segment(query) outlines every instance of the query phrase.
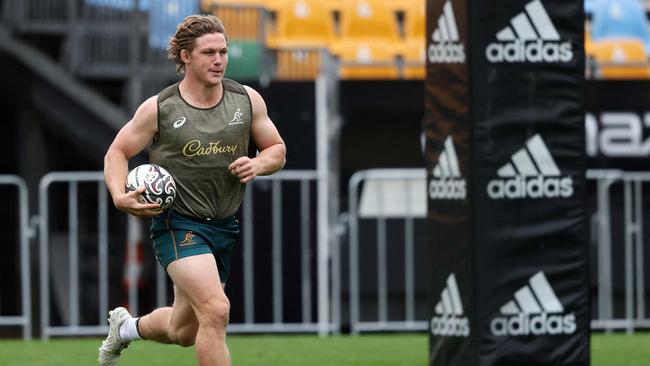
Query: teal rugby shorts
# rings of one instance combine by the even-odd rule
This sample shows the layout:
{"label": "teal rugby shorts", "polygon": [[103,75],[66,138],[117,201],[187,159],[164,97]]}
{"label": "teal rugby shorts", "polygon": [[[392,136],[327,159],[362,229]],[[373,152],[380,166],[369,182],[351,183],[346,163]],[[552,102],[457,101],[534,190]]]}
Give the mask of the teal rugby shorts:
{"label": "teal rugby shorts", "polygon": [[225,284],[228,278],[231,259],[234,247],[238,239],[240,225],[234,215],[223,219],[206,219],[196,218],[181,214],[171,210],[166,210],[161,214],[152,218],[151,230],[151,241],[156,257],[165,270],[170,263],[180,258],[203,254],[213,254],[217,264],[221,282]]}

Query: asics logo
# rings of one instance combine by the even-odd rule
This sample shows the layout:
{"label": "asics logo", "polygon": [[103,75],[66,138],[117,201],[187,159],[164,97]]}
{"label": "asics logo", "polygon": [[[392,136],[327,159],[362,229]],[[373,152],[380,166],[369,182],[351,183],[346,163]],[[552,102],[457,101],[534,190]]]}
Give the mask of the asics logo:
{"label": "asics logo", "polygon": [[543,272],[539,271],[529,279],[529,284],[515,292],[514,299],[508,302],[500,308],[500,316],[495,317],[490,323],[490,331],[495,336],[514,336],[571,334],[577,331],[575,313],[565,313],[564,309]]}
{"label": "asics logo", "polygon": [[527,4],[524,11],[513,17],[510,22],[510,26],[506,26],[496,34],[497,42],[489,43],[484,53],[490,63],[508,63],[529,62],[536,63],[543,62],[554,63],[559,62],[566,63],[573,60],[573,50],[570,42],[561,40],[560,36],[540,0],[534,0]]}
{"label": "asics logo", "polygon": [[438,20],[438,26],[431,36],[431,42],[428,46],[427,55],[430,63],[464,63],[466,59],[464,46],[460,41],[459,34],[454,14],[452,5],[450,0],[448,0],[443,7],[443,11]]}
{"label": "asics logo", "polygon": [[174,128],[179,128],[184,125],[184,124],[186,121],[186,117],[181,117],[172,123]]}
{"label": "asics logo", "polygon": [[429,182],[428,190],[430,199],[465,199],[467,195],[466,180],[461,176],[459,166],[458,160],[452,138],[448,136],[444,143],[444,150],[440,153],[437,166],[433,169],[433,177]]}
{"label": "asics logo", "polygon": [[502,166],[497,172],[499,178],[491,180],[487,186],[487,193],[490,198],[495,199],[545,198],[567,198],[573,195],[573,182],[571,177],[561,175],[560,171],[540,135],[536,134],[526,142],[526,146],[514,153],[511,157],[511,161]]}
{"label": "asics logo", "polygon": [[435,314],[431,320],[431,334],[439,336],[464,337],[468,337],[470,333],[470,326],[469,319],[463,315],[463,309],[460,295],[454,273],[451,273],[447,279],[446,286],[441,293],[440,300],[435,307]]}

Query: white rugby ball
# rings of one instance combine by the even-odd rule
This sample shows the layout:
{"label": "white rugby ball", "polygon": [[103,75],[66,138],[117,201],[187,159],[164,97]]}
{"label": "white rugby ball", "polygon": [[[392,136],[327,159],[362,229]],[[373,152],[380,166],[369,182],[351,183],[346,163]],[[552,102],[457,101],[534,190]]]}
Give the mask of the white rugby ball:
{"label": "white rugby ball", "polygon": [[174,201],[176,194],[176,184],[171,174],[163,168],[154,164],[143,164],[135,168],[128,173],[126,183],[126,192],[135,190],[141,187],[147,188],[139,197],[139,202],[144,203],[156,203],[160,204],[162,209],[168,208]]}

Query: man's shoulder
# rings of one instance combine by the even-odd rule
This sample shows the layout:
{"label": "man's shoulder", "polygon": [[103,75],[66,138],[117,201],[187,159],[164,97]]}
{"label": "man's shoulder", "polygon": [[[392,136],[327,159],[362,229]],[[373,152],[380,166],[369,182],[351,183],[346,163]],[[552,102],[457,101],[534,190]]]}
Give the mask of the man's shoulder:
{"label": "man's shoulder", "polygon": [[235,93],[246,95],[248,95],[248,94],[244,86],[239,83],[235,81],[230,79],[224,78],[222,82],[224,89]]}
{"label": "man's shoulder", "polygon": [[178,83],[175,83],[165,88],[159,93],[157,98],[157,102],[160,103],[172,96],[178,92]]}

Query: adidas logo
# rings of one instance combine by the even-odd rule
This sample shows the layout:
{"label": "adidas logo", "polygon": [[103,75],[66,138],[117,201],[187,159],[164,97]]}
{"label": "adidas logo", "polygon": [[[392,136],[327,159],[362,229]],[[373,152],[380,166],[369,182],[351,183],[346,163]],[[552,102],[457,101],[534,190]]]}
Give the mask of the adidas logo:
{"label": "adidas logo", "polygon": [[536,134],[526,142],[526,147],[521,149],[512,155],[511,161],[498,169],[497,174],[501,179],[492,179],[487,186],[487,193],[490,198],[495,199],[545,198],[567,198],[573,195],[573,183],[571,177],[562,177],[554,160],[540,135]]}
{"label": "adidas logo", "polygon": [[441,298],[435,308],[435,314],[431,320],[431,331],[432,335],[442,336],[463,337],[468,337],[470,333],[470,326],[468,318],[463,316],[463,309],[457,284],[454,273],[451,273],[447,279],[445,287],[441,294]]}
{"label": "adidas logo", "polygon": [[439,154],[438,164],[433,171],[433,178],[429,183],[428,191],[431,199],[465,199],[467,195],[466,184],[465,179],[461,177],[457,156],[451,136],[448,136],[444,143],[444,150]]}
{"label": "adidas logo", "polygon": [[559,34],[549,17],[540,0],[535,0],[525,5],[525,12],[520,13],[511,19],[510,24],[497,33],[496,37],[499,42],[489,43],[486,49],[486,58],[493,63],[506,62],[510,63],[523,62],[570,62],[573,58],[573,53],[571,43],[567,41],[562,42]]}
{"label": "adidas logo", "polygon": [[514,299],[502,306],[500,310],[501,315],[493,319],[490,324],[490,330],[494,336],[516,336],[573,334],[576,330],[576,322],[575,313],[564,314],[564,309],[550,285],[543,272],[539,271],[529,279],[529,285],[524,286],[515,293]]}
{"label": "adidas logo", "polygon": [[451,2],[451,0],[448,0],[443,7],[443,13],[439,16],[437,29],[433,33],[431,37],[432,43],[429,44],[427,54],[430,63],[464,63],[466,59],[464,46],[460,41],[459,34]]}

